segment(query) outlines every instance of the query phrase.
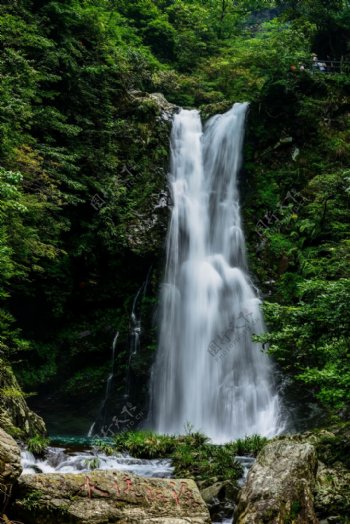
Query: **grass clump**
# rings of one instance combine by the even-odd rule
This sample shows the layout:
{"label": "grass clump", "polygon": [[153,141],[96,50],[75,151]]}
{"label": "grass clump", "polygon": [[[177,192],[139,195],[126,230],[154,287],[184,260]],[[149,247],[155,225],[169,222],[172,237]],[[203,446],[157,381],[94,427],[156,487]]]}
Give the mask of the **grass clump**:
{"label": "grass clump", "polygon": [[49,444],[49,439],[44,437],[40,435],[34,435],[34,436],[27,440],[27,446],[28,450],[36,456],[43,456]]}
{"label": "grass clump", "polygon": [[245,439],[239,439],[233,442],[232,445],[235,450],[235,454],[239,456],[241,455],[243,456],[247,455],[256,457],[258,454],[268,442],[268,438],[258,435],[254,435],[243,438]]}
{"label": "grass clump", "polygon": [[152,459],[157,458],[166,458],[174,453],[176,445],[176,437],[165,435],[157,435],[149,431],[132,431],[130,432],[123,432],[118,434],[113,437],[115,450],[121,452],[127,453],[136,458]]}
{"label": "grass clump", "polygon": [[208,486],[214,482],[219,481],[229,480],[234,482],[240,478],[243,472],[241,465],[237,461],[231,447],[228,445],[219,446],[208,443],[198,447],[194,447],[186,441],[177,447],[172,457],[176,478],[191,478],[200,483],[202,487]]}
{"label": "grass clump", "polygon": [[93,445],[106,455],[109,456],[115,455],[115,449],[113,445],[113,444],[110,443],[105,441],[102,439],[96,439],[95,441],[94,439]]}
{"label": "grass clump", "polygon": [[115,452],[127,453],[137,458],[151,459],[158,458],[167,458],[172,460],[175,478],[191,478],[200,483],[202,487],[209,486],[212,482],[228,480],[234,482],[242,476],[242,467],[236,459],[236,455],[243,455],[256,456],[266,443],[266,438],[255,435],[222,445],[216,445],[210,442],[209,438],[199,432],[190,431],[186,434],[178,436],[170,435],[158,435],[150,431],[134,431],[119,433],[113,437],[113,442],[111,446]]}

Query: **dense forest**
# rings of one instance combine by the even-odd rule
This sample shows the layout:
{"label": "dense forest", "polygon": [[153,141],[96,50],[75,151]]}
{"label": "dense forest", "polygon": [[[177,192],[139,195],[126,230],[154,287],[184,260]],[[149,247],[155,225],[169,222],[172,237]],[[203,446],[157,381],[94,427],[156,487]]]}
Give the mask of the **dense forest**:
{"label": "dense forest", "polygon": [[[322,409],[325,420],[349,417],[350,383],[349,309],[350,97],[350,3],[344,0],[136,0],[132,2],[121,0],[3,0],[0,6],[1,74],[0,91],[0,256],[1,278],[0,341],[2,362],[11,364],[24,391],[30,395],[28,403],[50,396],[53,404],[61,402],[87,406],[85,425],[93,419],[104,392],[110,361],[110,349],[114,334],[118,332],[116,397],[124,395],[129,351],[129,318],[135,295],[150,273],[148,285],[142,301],[142,351],[132,364],[132,381],[139,383],[133,402],[144,407],[147,402],[148,377],[157,341],[154,313],[164,264],[164,244],[169,211],[160,203],[166,199],[170,121],[163,117],[167,101],[149,94],[160,92],[171,105],[200,109],[203,118],[228,110],[235,101],[250,101],[241,184],[243,217],[253,278],[264,297],[264,309],[268,332],[261,338],[289,385]],[[317,67],[315,57],[326,63],[326,69]]]}

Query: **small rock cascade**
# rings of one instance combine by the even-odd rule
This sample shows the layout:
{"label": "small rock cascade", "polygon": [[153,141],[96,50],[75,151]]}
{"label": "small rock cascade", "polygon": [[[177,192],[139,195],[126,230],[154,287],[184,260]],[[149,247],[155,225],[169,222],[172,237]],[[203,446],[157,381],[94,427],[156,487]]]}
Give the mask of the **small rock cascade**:
{"label": "small rock cascade", "polygon": [[[141,311],[142,302],[146,294],[152,269],[150,266],[145,280],[140,287],[134,297],[130,314],[129,331],[129,344],[128,363],[125,378],[125,386],[124,401],[130,398],[132,386],[132,366],[134,357],[138,355],[140,351],[140,345],[142,328]],[[89,438],[100,434],[104,435],[111,415],[108,411],[108,402],[111,398],[113,382],[115,378],[115,368],[117,353],[117,345],[119,334],[118,330],[112,342],[112,353],[110,370],[107,377],[104,397],[101,403],[96,419],[91,425],[87,434]]]}
{"label": "small rock cascade", "polygon": [[139,354],[140,350],[142,327],[141,306],[147,292],[150,277],[152,270],[152,265],[148,271],[146,278],[137,292],[134,298],[130,318],[129,337],[130,341],[129,346],[129,352],[128,365],[126,379],[126,387],[125,398],[129,398],[131,391],[131,374],[132,362],[135,356]]}
{"label": "small rock cascade", "polygon": [[118,330],[114,337],[112,344],[112,348],[111,367],[106,382],[105,394],[102,402],[99,409],[96,419],[90,427],[88,433],[87,437],[93,437],[96,431],[97,431],[105,426],[107,417],[107,404],[111,394],[112,386],[113,381],[115,372],[115,363],[117,343],[119,335],[119,331]]}
{"label": "small rock cascade", "polygon": [[72,473],[76,474],[86,472],[90,472],[95,469],[104,470],[115,470],[127,472],[147,477],[167,478],[172,476],[173,468],[171,464],[171,460],[165,459],[144,459],[134,458],[127,455],[122,455],[114,456],[108,455],[96,448],[91,448],[84,451],[60,447],[56,447],[50,446],[46,451],[44,457],[35,457],[29,450],[23,450],[21,455],[22,459],[21,461],[24,474],[31,474]]}

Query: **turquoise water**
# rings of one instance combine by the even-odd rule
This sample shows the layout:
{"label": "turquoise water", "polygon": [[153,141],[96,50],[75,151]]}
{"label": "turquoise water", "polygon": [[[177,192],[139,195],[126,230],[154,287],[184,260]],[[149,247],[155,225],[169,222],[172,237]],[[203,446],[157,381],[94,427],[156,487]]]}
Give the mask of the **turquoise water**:
{"label": "turquoise water", "polygon": [[[85,436],[69,435],[49,435],[50,443],[51,446],[65,447],[70,448],[91,448],[97,441],[97,439]],[[103,438],[99,438],[97,442],[102,442],[108,444],[113,444],[113,439],[105,437]]]}

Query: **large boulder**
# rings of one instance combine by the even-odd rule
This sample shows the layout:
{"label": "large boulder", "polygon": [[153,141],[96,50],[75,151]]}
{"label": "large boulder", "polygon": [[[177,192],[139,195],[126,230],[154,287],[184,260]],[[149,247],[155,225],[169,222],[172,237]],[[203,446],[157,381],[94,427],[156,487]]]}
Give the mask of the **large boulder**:
{"label": "large boulder", "polygon": [[313,498],[313,492],[315,485],[315,477],[317,469],[317,460],[315,447],[307,442],[298,442],[287,439],[273,441],[264,447],[248,475],[247,482],[240,494],[236,516],[236,523],[241,524],[260,524],[264,523],[275,524],[314,524],[319,523],[314,511]]}
{"label": "large boulder", "polygon": [[157,479],[145,478],[118,471],[101,471],[97,470],[87,474],[50,474],[24,475],[20,478],[16,492],[12,518],[28,524],[103,524],[107,523],[162,524],[210,524],[209,512],[193,480]]}
{"label": "large boulder", "polygon": [[0,428],[0,498],[1,502],[0,506],[0,510],[4,510],[5,507],[11,494],[13,484],[16,482],[22,471],[21,462],[21,455],[19,447],[13,438]]}

